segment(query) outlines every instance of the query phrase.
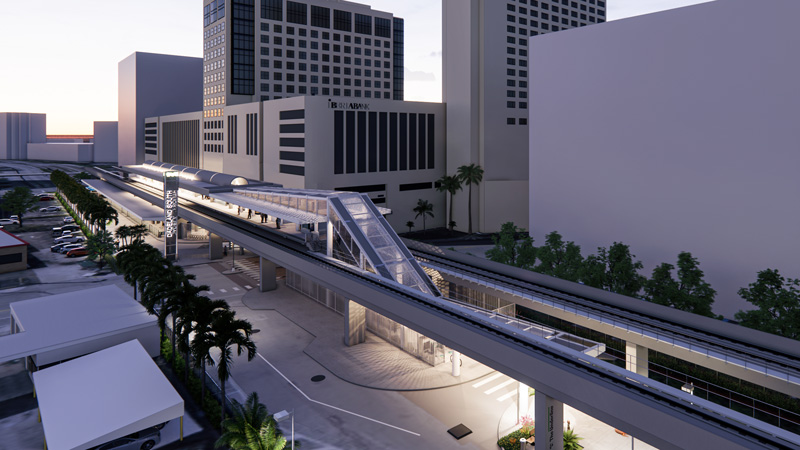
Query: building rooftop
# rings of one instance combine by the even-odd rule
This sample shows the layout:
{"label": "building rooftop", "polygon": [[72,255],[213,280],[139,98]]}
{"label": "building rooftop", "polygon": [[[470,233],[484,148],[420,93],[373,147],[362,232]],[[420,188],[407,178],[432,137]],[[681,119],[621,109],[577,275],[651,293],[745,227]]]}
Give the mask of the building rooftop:
{"label": "building rooftop", "polygon": [[30,244],[20,239],[14,235],[3,229],[0,229],[0,248],[12,247],[21,246],[25,245],[26,246]]}

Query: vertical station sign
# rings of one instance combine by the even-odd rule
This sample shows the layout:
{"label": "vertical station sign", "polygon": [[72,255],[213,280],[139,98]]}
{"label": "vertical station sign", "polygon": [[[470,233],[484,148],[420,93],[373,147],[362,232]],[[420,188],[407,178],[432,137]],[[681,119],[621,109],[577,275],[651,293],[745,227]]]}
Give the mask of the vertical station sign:
{"label": "vertical station sign", "polygon": [[178,196],[179,180],[178,173],[174,171],[164,172],[164,215],[165,213],[164,227],[165,259],[172,261],[177,259],[177,241],[178,235],[177,231],[178,219]]}

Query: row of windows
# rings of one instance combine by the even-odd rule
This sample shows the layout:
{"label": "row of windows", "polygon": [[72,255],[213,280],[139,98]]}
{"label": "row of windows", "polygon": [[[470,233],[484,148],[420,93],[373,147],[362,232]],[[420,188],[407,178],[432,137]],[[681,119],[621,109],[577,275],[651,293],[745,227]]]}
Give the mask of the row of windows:
{"label": "row of windows", "polygon": [[258,116],[255,112],[250,114],[246,114],[245,118],[246,122],[246,155],[253,156],[258,154]]}
{"label": "row of windows", "polygon": [[[216,82],[225,79],[225,73],[226,72],[223,71],[205,76],[204,77],[204,84],[207,84]],[[224,87],[223,86],[222,91],[224,91]]]}
{"label": "row of windows", "polygon": [[225,15],[225,0],[214,0],[209,4],[204,6],[204,27],[206,27],[220,19],[222,19]]}
{"label": "row of windows", "polygon": [[[278,58],[296,59],[302,61],[319,61],[319,54],[315,53],[311,53],[311,59],[306,51],[295,52],[294,50],[286,50],[274,48],[270,51],[269,47],[261,47],[260,56],[270,56],[271,52],[273,57]],[[335,54],[333,58],[333,63],[338,64],[361,66],[375,68],[376,78],[380,78],[378,68],[390,69],[391,65],[389,61],[384,61],[382,66],[380,60],[374,60],[364,59],[357,57],[341,57]],[[282,69],[283,61],[274,59],[272,64],[273,68]],[[268,59],[261,59],[261,67],[268,68],[270,64]],[[322,54],[322,62],[331,62],[328,54]],[[322,65],[323,73],[330,73],[330,65]],[[336,69],[342,69],[334,65],[334,73],[339,73]],[[317,64],[311,64],[312,68],[319,67]],[[294,64],[294,61],[287,61],[286,64]],[[299,65],[305,65],[305,63],[300,62]],[[365,71],[370,71],[373,69],[365,69]],[[345,70],[350,69],[345,66]],[[389,78],[388,74],[384,77]],[[360,71],[360,68],[354,69]]]}
{"label": "row of windows", "polygon": [[209,38],[213,36],[218,33],[220,33],[225,30],[225,22],[223,21],[212,27],[204,31],[204,40]]}
{"label": "row of windows", "polygon": [[[378,58],[382,57],[388,59],[391,57],[391,52],[384,50],[383,52],[379,49],[372,49],[359,46],[351,46],[347,45],[343,46],[336,44],[331,45],[327,43],[322,43],[321,50],[328,52],[332,51],[338,53],[361,55]],[[312,50],[319,50],[320,46],[318,41],[297,40],[290,38],[283,39],[281,36],[273,36],[272,40],[272,44],[277,46],[296,47],[303,49],[309,48]],[[261,44],[270,44],[270,40],[268,35],[261,35],[260,40]],[[208,54],[215,54],[213,52]]]}
{"label": "row of windows", "polygon": [[[337,85],[352,86],[361,87],[363,82],[363,87],[376,88],[391,89],[391,85],[389,81],[384,81],[381,87],[381,81],[377,80],[373,81],[368,79],[360,79],[333,77],[313,75],[308,76],[306,73],[298,73],[300,74],[281,72],[273,72],[272,77],[273,81],[282,81],[293,82],[317,84],[330,84]],[[260,80],[270,80],[270,72],[266,71],[260,71]],[[344,75],[349,75],[350,71],[346,67]],[[361,76],[360,70],[355,76]]]}
{"label": "row of windows", "polygon": [[[548,8],[550,4],[558,4],[558,0],[549,0],[545,1],[531,0],[529,5],[536,7],[540,6],[544,9]],[[588,3],[594,5],[596,4],[598,7],[605,8],[606,4],[604,0],[580,0],[581,4],[584,4],[588,1]],[[565,0],[561,0],[561,4],[565,6],[571,4],[575,8],[577,3],[574,1]],[[522,4],[528,4],[528,0],[517,0]]]}
{"label": "row of windows", "polygon": [[207,61],[211,59],[219,57],[225,54],[225,47],[220,47],[210,52],[206,52],[204,55],[204,60]]}
{"label": "row of windows", "polygon": [[[373,18],[375,26],[375,35],[388,38],[391,32],[391,23],[389,19],[377,17],[335,9],[333,11],[333,21],[331,21],[331,12],[330,8],[311,5],[310,24],[309,21],[308,4],[286,0],[286,22],[295,24],[308,25],[319,28],[331,28],[332,24],[334,30],[352,32],[369,35],[373,35]],[[283,21],[283,13],[284,7],[283,0],[261,0],[261,17],[266,20]]]}
{"label": "row of windows", "polygon": [[[595,7],[589,7],[585,4],[578,5],[576,2],[572,2],[570,6],[575,10],[587,11],[591,14],[604,14],[604,11],[596,9]],[[528,14],[528,9],[521,6],[517,9],[517,7],[510,3],[507,6],[507,10],[511,12],[517,11],[521,14]],[[551,11],[556,14],[559,13],[559,8],[558,4],[550,5],[546,3],[541,3],[541,9]],[[560,12],[565,15],[571,12],[568,8],[561,7]],[[536,18],[538,11],[531,9],[530,14]],[[566,3],[563,5],[567,6]]]}
{"label": "row of windows", "polygon": [[435,161],[435,114],[370,112],[360,111],[334,111],[334,174],[434,169]]}
{"label": "row of windows", "polygon": [[204,151],[206,152],[221,153],[223,152],[223,148],[224,146],[220,144],[204,144]]}
{"label": "row of windows", "polygon": [[221,68],[225,67],[225,61],[223,60],[218,60],[220,61],[216,61],[209,64],[205,64],[204,67],[204,73],[212,71]]}
{"label": "row of windows", "polygon": [[223,109],[221,108],[215,108],[217,109],[212,109],[204,110],[203,113],[203,118],[221,117],[223,113]]}
{"label": "row of windows", "polygon": [[[260,89],[263,94],[269,92],[281,94],[295,94],[304,95],[308,94],[313,95],[327,95],[364,98],[387,99],[391,99],[391,93],[387,92],[352,89],[346,89],[323,87],[319,88],[315,86],[310,87],[302,85],[301,86],[276,84],[260,83]],[[269,96],[262,94],[262,101],[269,100]],[[273,99],[278,99],[282,97],[274,95]]]}
{"label": "row of windows", "polygon": [[514,118],[507,118],[507,125],[514,125],[518,123],[520,125],[527,125],[528,123],[528,119],[526,118],[519,118],[518,121]]}
{"label": "row of windows", "polygon": [[[221,44],[225,42],[225,36],[226,35],[222,34],[220,35],[215,37],[204,42],[204,50],[207,50]],[[224,25],[223,21],[220,25]]]}
{"label": "row of windows", "polygon": [[227,151],[228,154],[237,154],[237,143],[238,134],[237,130],[238,120],[238,116],[234,115],[231,115],[227,117],[228,126],[227,135],[228,146]]}
{"label": "row of windows", "polygon": [[225,83],[222,83],[204,88],[204,95],[210,95],[222,92],[226,91],[225,90]]}
{"label": "row of windows", "polygon": [[[278,24],[273,24],[272,29],[274,34],[285,34],[292,37],[296,34],[300,37],[310,37],[313,39],[320,39],[320,35],[323,40],[331,40],[331,33],[327,32],[320,33],[316,30],[311,30],[310,35],[307,29],[303,28],[297,28],[290,26],[285,26],[285,33],[283,33],[283,26]],[[390,48],[390,41],[374,38],[363,38],[359,36],[352,36],[348,34],[333,33],[333,41],[342,41],[346,43],[352,43],[359,45]],[[270,25],[267,23],[260,23],[260,30],[266,33],[270,31]]]}
{"label": "row of windows", "polygon": [[220,120],[216,120],[212,121],[204,121],[203,126],[204,129],[221,129],[222,127],[222,121]]}
{"label": "row of windows", "polygon": [[210,133],[205,133],[204,132],[203,137],[205,141],[222,141],[223,139],[223,133],[221,132],[212,132]]}
{"label": "row of windows", "polygon": [[233,64],[231,90],[231,94],[246,95],[253,95],[255,91],[254,76],[255,64],[254,37],[255,33],[254,26],[255,17],[254,8],[254,0],[233,0],[233,33],[232,60]]}
{"label": "row of windows", "polygon": [[225,99],[224,96],[216,96],[218,97],[213,97],[204,99],[204,107],[224,104]]}

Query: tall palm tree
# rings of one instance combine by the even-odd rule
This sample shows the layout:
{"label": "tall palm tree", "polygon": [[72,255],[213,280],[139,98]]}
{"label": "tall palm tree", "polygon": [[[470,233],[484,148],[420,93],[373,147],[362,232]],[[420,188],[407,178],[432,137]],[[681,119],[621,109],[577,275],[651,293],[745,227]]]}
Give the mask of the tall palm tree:
{"label": "tall palm tree", "polygon": [[448,223],[451,233],[453,230],[453,197],[458,191],[462,189],[461,179],[456,175],[443,175],[438,181],[437,191],[442,192],[448,192],[450,197],[449,202],[449,208]]}
{"label": "tall palm tree", "polygon": [[426,200],[418,199],[417,206],[412,210],[417,213],[415,219],[422,216],[423,222],[423,233],[426,229],[426,220],[427,216],[434,217],[433,210],[433,205]]}
{"label": "tall palm tree", "polygon": [[117,256],[118,266],[124,276],[124,280],[134,288],[134,299],[137,299],[137,292],[144,289],[143,282],[151,276],[157,275],[158,269],[162,267],[164,259],[159,250],[147,244],[125,246]]}
{"label": "tall palm tree", "polygon": [[[174,266],[162,257],[158,264],[152,266],[153,274],[148,278],[146,284],[142,287],[141,303],[149,313],[157,316],[162,338],[163,338],[166,325],[166,319],[173,310],[177,310],[179,306],[178,302],[168,300],[174,297],[181,288],[186,277],[183,268],[179,266]],[[173,338],[173,356],[174,354],[174,336]],[[173,330],[176,328],[173,322]]]}
{"label": "tall palm tree", "polygon": [[202,373],[201,378],[201,403],[204,401],[206,384],[205,380],[206,364],[214,366],[214,361],[209,352],[214,345],[212,324],[214,323],[215,317],[225,311],[229,310],[228,304],[222,300],[210,300],[206,297],[198,297],[198,299],[202,299],[193,311],[193,317],[194,323],[193,327],[194,335],[190,345],[190,350],[194,359],[196,364],[199,364]]}
{"label": "tall palm tree", "polygon": [[119,242],[121,248],[129,245],[129,241],[128,241],[131,236],[131,227],[126,225],[117,228],[115,235]]}
{"label": "tall palm tree", "polygon": [[468,233],[472,235],[472,209],[471,194],[473,185],[479,185],[482,180],[484,170],[478,165],[472,163],[468,165],[462,165],[457,170],[458,175],[457,175],[461,182],[469,186],[468,195]]}
{"label": "tall palm tree", "polygon": [[233,450],[281,450],[285,448],[287,441],[278,431],[274,419],[268,413],[267,408],[259,402],[257,393],[253,392],[248,397],[244,405],[232,399],[233,416],[223,422],[223,433],[214,445],[215,449],[226,446]]}
{"label": "tall palm tree", "polygon": [[228,310],[228,304],[223,300],[212,300],[204,296],[196,295],[187,299],[187,301],[176,314],[178,316],[175,329],[177,334],[178,350],[184,353],[186,363],[185,370],[185,382],[188,383],[188,376],[191,347],[190,338],[193,333],[196,339],[197,331],[201,328],[208,328],[213,317],[214,310]]}
{"label": "tall palm tree", "polygon": [[249,361],[256,356],[256,344],[251,340],[252,326],[247,320],[236,319],[233,311],[228,310],[216,314],[211,326],[212,334],[211,342],[213,343],[212,348],[219,349],[220,355],[217,364],[217,372],[221,387],[221,402],[223,423],[225,416],[225,399],[226,383],[230,376],[233,363],[233,350],[235,346],[237,355],[241,355],[243,351],[247,350]]}

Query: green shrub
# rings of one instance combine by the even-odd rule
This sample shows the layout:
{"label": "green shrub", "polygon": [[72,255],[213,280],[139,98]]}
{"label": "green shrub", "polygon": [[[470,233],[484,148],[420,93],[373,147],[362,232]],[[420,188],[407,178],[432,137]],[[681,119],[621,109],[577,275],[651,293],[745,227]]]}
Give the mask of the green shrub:
{"label": "green shrub", "polygon": [[497,441],[497,445],[504,450],[520,450],[520,439],[524,438],[527,439],[533,436],[534,433],[531,432],[526,429],[520,429],[507,434],[509,435],[504,436]]}

